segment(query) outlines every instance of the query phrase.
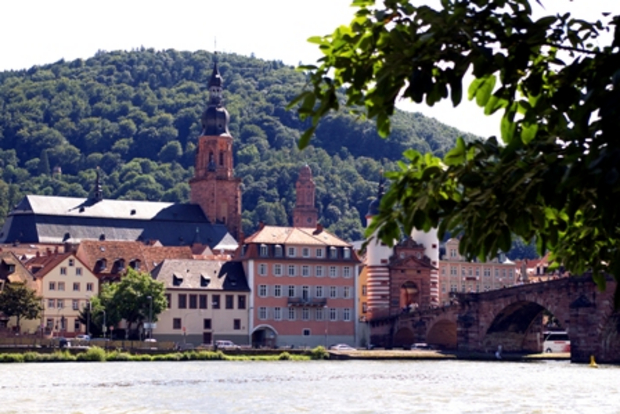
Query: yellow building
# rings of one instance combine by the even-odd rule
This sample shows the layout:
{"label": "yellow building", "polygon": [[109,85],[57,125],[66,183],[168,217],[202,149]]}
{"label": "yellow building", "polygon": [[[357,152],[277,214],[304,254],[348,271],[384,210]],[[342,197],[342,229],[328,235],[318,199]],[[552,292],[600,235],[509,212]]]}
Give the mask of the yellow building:
{"label": "yellow building", "polygon": [[76,335],[86,333],[86,326],[78,320],[80,311],[89,304],[91,297],[97,295],[99,290],[99,282],[97,277],[89,270],[87,266],[72,253],[61,253],[49,251],[47,255],[40,255],[28,261],[25,265],[29,269],[36,279],[38,293],[43,299],[44,310],[41,322],[47,335],[72,337]]}
{"label": "yellow building", "polygon": [[474,292],[480,292],[498,289],[515,285],[516,265],[502,254],[495,258],[486,262],[468,261],[459,254],[459,239],[451,238],[445,244],[445,252],[439,261],[439,268],[440,304],[445,305],[450,303],[450,292],[457,292],[465,293]]}

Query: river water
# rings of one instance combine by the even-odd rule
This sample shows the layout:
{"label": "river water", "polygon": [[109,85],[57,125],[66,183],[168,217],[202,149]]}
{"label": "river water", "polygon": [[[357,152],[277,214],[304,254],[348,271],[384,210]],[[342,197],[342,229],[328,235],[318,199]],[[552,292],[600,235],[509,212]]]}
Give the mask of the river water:
{"label": "river water", "polygon": [[188,361],[182,362],[26,363],[0,364],[0,413],[326,413],[620,413],[620,367],[606,366],[597,369],[565,362],[550,361],[526,363],[450,361],[290,361],[256,362]]}

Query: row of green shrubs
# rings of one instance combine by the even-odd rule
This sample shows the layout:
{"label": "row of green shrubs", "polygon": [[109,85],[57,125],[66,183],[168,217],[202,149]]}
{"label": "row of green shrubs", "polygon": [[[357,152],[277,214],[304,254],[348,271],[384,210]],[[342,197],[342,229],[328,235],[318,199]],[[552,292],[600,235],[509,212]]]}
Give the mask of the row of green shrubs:
{"label": "row of green shrubs", "polygon": [[319,346],[311,351],[307,354],[290,354],[287,352],[283,352],[277,355],[228,355],[220,351],[202,351],[180,352],[153,355],[145,354],[132,354],[127,352],[117,351],[107,351],[98,347],[91,347],[86,351],[75,355],[66,350],[47,354],[43,354],[35,352],[17,353],[8,353],[0,354],[0,363],[5,362],[61,362],[84,361],[173,361],[206,360],[249,361],[303,360],[310,360],[327,359],[329,356],[324,347]]}

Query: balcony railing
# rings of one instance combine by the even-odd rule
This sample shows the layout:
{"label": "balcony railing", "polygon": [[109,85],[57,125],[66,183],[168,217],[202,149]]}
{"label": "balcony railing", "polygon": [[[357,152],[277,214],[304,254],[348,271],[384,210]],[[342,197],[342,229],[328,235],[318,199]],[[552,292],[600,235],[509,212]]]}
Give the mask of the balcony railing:
{"label": "balcony railing", "polygon": [[307,307],[321,307],[325,306],[327,302],[327,298],[310,298],[288,297],[288,306]]}

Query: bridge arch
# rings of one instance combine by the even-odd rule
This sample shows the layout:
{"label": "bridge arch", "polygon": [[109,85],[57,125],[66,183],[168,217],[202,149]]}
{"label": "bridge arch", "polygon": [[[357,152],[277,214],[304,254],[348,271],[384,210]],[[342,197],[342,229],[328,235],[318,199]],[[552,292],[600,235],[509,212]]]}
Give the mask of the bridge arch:
{"label": "bridge arch", "polygon": [[442,318],[434,322],[427,331],[426,338],[427,343],[441,349],[457,349],[457,325],[456,320],[446,319],[448,318]]}
{"label": "bridge arch", "polygon": [[395,332],[392,345],[395,347],[409,348],[412,344],[416,342],[415,339],[415,333],[411,328],[407,327],[401,327]]}
{"label": "bridge arch", "polygon": [[546,321],[542,320],[553,315],[560,323],[559,329],[568,329],[562,322],[568,320],[568,316],[560,312],[560,315],[555,315],[552,310],[542,304],[535,298],[518,298],[517,300],[502,307],[492,313],[493,317],[484,334],[482,347],[486,350],[492,350],[501,345],[504,350],[510,352],[541,352],[543,338],[542,334]]}

